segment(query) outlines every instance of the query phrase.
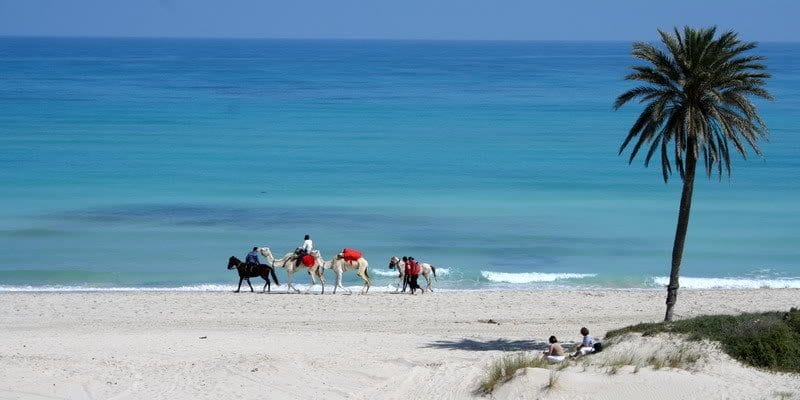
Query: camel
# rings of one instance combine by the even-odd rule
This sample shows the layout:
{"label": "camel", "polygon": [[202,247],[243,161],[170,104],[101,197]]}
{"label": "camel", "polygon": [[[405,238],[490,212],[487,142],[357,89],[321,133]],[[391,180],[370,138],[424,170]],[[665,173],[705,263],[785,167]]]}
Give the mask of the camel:
{"label": "camel", "polygon": [[234,256],[230,256],[227,267],[228,270],[237,269],[240,278],[238,286],[235,292],[239,294],[243,279],[246,280],[252,292],[254,291],[249,278],[259,276],[263,278],[266,282],[262,291],[271,291],[270,278],[270,274],[275,284],[279,285],[278,281],[273,268],[268,265],[262,264],[250,264],[244,263]]}
{"label": "camel", "polygon": [[293,290],[297,293],[301,292],[293,286],[293,273],[307,268],[312,281],[312,283],[304,293],[309,293],[312,288],[316,285],[316,277],[320,278],[322,289],[322,294],[324,294],[325,283],[324,276],[324,270],[323,266],[324,262],[318,250],[313,250],[312,253],[316,261],[312,267],[307,267],[301,263],[298,267],[295,261],[295,253],[286,253],[281,259],[275,259],[269,247],[262,247],[258,249],[259,253],[265,257],[268,263],[273,266],[284,268],[287,272],[288,283],[287,284],[287,293]]}
{"label": "camel", "polygon": [[[405,277],[405,264],[399,257],[394,256],[390,258],[389,267],[391,269],[396,269],[399,273],[399,282],[396,291],[400,291],[401,287],[403,287],[403,291],[406,291],[402,284]],[[436,276],[436,267],[428,263],[419,263],[421,270],[421,275],[426,279],[427,285],[426,289],[432,292],[432,281],[431,277],[432,275],[434,280],[438,280]]]}
{"label": "camel", "polygon": [[360,294],[367,294],[371,284],[371,279],[368,272],[368,267],[369,265],[366,259],[362,257],[355,261],[345,261],[342,253],[338,253],[331,261],[324,261],[323,265],[327,267],[329,263],[331,269],[333,269],[336,275],[336,282],[334,288],[334,295],[337,288],[341,288],[350,291],[342,286],[342,276],[344,272],[355,270],[357,275],[364,280],[364,285]]}

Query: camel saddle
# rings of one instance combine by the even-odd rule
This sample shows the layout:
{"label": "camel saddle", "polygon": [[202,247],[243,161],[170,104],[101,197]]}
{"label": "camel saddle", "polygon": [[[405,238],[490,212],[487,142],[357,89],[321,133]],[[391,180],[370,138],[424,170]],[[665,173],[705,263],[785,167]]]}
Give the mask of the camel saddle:
{"label": "camel saddle", "polygon": [[344,260],[350,263],[354,262],[361,258],[363,254],[359,251],[354,249],[349,249],[345,248],[342,253]]}
{"label": "camel saddle", "polygon": [[303,256],[302,255],[301,261],[304,266],[308,267],[312,267],[315,265],[316,261],[315,257],[313,255],[307,254]]}

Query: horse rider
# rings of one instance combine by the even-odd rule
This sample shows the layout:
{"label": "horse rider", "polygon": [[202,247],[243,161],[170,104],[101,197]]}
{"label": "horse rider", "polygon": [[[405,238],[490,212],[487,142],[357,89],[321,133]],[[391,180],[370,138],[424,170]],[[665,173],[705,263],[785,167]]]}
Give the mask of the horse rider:
{"label": "horse rider", "polygon": [[310,254],[313,250],[313,242],[311,239],[310,235],[306,234],[304,238],[303,244],[295,250],[295,262],[296,266],[299,266],[301,262],[303,256]]}
{"label": "horse rider", "polygon": [[246,255],[245,262],[247,264],[260,265],[260,262],[258,256],[258,249],[257,247],[253,247],[252,251],[251,251]]}

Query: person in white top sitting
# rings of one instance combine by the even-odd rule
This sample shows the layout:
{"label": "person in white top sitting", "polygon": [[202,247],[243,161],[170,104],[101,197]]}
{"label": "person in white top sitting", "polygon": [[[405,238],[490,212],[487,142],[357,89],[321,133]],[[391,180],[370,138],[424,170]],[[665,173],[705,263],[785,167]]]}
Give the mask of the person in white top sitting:
{"label": "person in white top sitting", "polygon": [[580,331],[581,335],[583,335],[583,339],[580,345],[576,346],[576,352],[570,356],[572,357],[578,357],[586,355],[595,352],[595,340],[592,335],[589,334],[589,330],[585,327],[582,327]]}
{"label": "person in white top sitting", "polygon": [[311,253],[313,249],[313,242],[310,237],[310,235],[305,235],[303,244],[295,250],[295,262],[296,266],[299,266],[303,256]]}
{"label": "person in white top sitting", "polygon": [[306,254],[310,254],[312,252],[313,248],[313,243],[310,237],[310,235],[305,235],[303,244],[302,244],[301,248]]}

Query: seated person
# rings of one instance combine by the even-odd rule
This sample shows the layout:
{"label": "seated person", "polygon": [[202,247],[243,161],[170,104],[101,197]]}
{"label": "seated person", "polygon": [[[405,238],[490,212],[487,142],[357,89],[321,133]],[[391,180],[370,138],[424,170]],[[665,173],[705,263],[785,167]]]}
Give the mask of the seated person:
{"label": "seated person", "polygon": [[581,335],[583,335],[583,339],[581,343],[576,347],[576,352],[570,356],[574,357],[578,357],[586,355],[595,352],[595,341],[593,337],[589,334],[589,330],[585,327],[582,327],[580,331]]}
{"label": "seated person", "polygon": [[555,336],[550,336],[549,341],[550,344],[547,350],[543,352],[546,360],[550,363],[558,363],[564,361],[566,357],[563,349]]}
{"label": "seated person", "polygon": [[300,267],[303,256],[310,254],[313,250],[313,242],[310,237],[310,235],[305,235],[304,238],[303,244],[295,250],[294,254],[294,258],[295,266]]}
{"label": "seated person", "polygon": [[253,247],[252,251],[251,251],[246,255],[245,262],[246,264],[259,265],[260,263],[258,256],[258,249],[257,247]]}

